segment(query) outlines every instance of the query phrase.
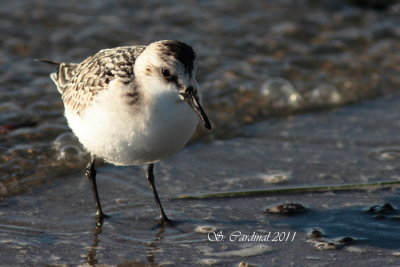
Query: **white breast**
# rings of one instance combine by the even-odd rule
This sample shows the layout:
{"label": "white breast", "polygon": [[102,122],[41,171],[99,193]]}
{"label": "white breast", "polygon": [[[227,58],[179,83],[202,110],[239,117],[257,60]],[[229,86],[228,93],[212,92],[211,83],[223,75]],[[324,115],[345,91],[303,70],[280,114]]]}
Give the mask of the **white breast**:
{"label": "white breast", "polygon": [[115,165],[136,165],[156,162],[179,151],[188,141],[192,135],[198,123],[198,117],[185,101],[180,100],[177,93],[172,91],[165,91],[152,96],[152,101],[146,101],[142,99],[136,104],[128,105],[126,99],[121,96],[125,90],[111,86],[108,90],[102,91],[94,98],[94,102],[80,115],[66,108],[65,115],[71,128],[80,141],[89,152]]}

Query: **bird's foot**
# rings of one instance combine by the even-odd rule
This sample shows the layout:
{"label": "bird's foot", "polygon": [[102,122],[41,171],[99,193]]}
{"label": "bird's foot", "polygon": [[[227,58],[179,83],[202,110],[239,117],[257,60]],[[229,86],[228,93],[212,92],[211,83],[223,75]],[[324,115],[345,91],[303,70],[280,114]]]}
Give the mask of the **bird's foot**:
{"label": "bird's foot", "polygon": [[161,226],[172,226],[174,223],[174,221],[170,220],[168,217],[164,216],[163,216],[158,220],[158,224]]}
{"label": "bird's foot", "polygon": [[98,212],[96,215],[96,224],[98,225],[102,225],[105,218],[106,219],[112,217],[102,212]]}

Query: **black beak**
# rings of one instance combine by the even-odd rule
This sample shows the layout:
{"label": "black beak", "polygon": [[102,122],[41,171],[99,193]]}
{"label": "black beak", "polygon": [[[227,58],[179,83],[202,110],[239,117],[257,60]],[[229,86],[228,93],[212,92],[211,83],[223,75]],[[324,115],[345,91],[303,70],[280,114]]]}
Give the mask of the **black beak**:
{"label": "black beak", "polygon": [[189,87],[182,93],[180,93],[183,97],[186,102],[190,105],[200,118],[203,124],[206,129],[211,130],[211,124],[206,114],[200,104],[200,102],[197,95],[194,90],[193,87]]}

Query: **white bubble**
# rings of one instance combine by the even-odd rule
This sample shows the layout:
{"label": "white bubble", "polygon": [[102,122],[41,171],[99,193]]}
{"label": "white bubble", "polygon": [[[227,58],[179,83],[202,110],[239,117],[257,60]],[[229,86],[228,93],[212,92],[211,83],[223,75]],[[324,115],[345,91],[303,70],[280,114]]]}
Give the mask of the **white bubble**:
{"label": "white bubble", "polygon": [[378,159],[383,160],[399,160],[400,158],[400,149],[396,148],[392,148],[394,149],[386,149],[378,151],[377,150],[378,158]]}
{"label": "white bubble", "polygon": [[58,151],[57,158],[60,162],[61,161],[73,163],[81,162],[83,160],[87,153],[86,152],[83,148],[76,136],[72,133],[71,132],[67,132],[60,134],[53,142],[54,148]]}
{"label": "white bubble", "polygon": [[292,178],[292,174],[291,172],[283,171],[269,171],[269,172],[265,174],[263,173],[256,175],[266,183],[275,184],[287,182],[288,180]]}
{"label": "white bubble", "polygon": [[322,104],[328,104],[333,105],[338,104],[342,102],[342,97],[339,93],[335,86],[332,85],[328,83],[322,83],[313,89],[313,90],[306,94],[307,99],[313,104],[321,105]]}
{"label": "white bubble", "polygon": [[208,233],[217,231],[217,229],[213,226],[207,225],[203,225],[201,226],[197,226],[194,230],[194,232],[199,233]]}
{"label": "white bubble", "polygon": [[60,149],[63,145],[71,144],[75,145],[80,143],[79,142],[77,138],[73,133],[69,132],[65,132],[57,136],[57,137],[53,142],[53,144],[56,149]]}
{"label": "white bubble", "polygon": [[282,78],[278,77],[279,78],[271,78],[266,81],[261,87],[260,93],[269,101],[272,107],[279,108],[295,108],[299,107],[302,100],[301,95],[297,92],[292,84],[288,81]]}
{"label": "white bubble", "polygon": [[57,159],[62,161],[73,162],[80,162],[82,161],[84,156],[85,156],[85,152],[79,147],[75,145],[65,145],[60,148],[59,154]]}

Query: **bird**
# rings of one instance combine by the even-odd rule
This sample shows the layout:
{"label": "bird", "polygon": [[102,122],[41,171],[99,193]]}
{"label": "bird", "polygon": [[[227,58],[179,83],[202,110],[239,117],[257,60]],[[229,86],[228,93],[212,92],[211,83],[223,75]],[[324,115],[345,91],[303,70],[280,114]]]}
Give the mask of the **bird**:
{"label": "bird", "polygon": [[109,216],[103,212],[97,188],[95,163],[98,158],[110,164],[118,166],[147,165],[146,176],[152,190],[159,212],[159,223],[164,224],[171,222],[164,211],[155,185],[154,164],[180,151],[188,143],[200,121],[206,129],[211,130],[212,125],[202,106],[201,96],[196,79],[198,67],[197,54],[191,46],[183,42],[174,40],[161,40],[146,45],[124,46],[102,50],[78,63],[57,62],[43,59],[41,61],[57,65],[57,70],[49,75],[60,93],[64,104],[64,114],[70,128],[90,155],[90,159],[86,167],[86,175],[89,179],[96,207],[96,217],[100,223]]}

